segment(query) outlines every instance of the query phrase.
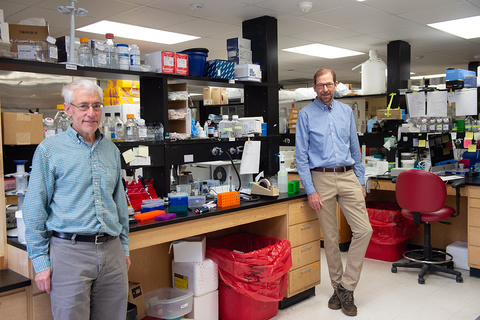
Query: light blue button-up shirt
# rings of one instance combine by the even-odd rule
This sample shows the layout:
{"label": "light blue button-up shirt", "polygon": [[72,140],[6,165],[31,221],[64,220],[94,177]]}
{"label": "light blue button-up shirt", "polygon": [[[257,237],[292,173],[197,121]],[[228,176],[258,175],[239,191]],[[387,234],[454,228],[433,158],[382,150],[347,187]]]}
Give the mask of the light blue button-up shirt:
{"label": "light blue button-up shirt", "polygon": [[312,182],[311,169],[318,167],[330,167],[353,166],[355,175],[356,175],[361,185],[365,185],[365,169],[361,159],[361,152],[352,110],[349,106],[333,99],[330,111],[326,105],[315,99],[312,103],[301,109],[298,114],[296,129],[296,166],[301,179],[302,184],[307,194],[316,192]]}
{"label": "light blue button-up shirt", "polygon": [[36,273],[50,268],[49,249],[50,239],[47,232],[53,230],[61,232],[84,234],[93,234],[104,233],[114,236],[119,236],[126,255],[129,256],[128,243],[129,219],[126,200],[121,175],[121,163],[119,149],[109,140],[105,139],[100,135],[91,147],[70,125],[67,131],[44,140],[37,148],[33,157],[32,168],[23,208],[23,215],[26,227],[27,250]]}

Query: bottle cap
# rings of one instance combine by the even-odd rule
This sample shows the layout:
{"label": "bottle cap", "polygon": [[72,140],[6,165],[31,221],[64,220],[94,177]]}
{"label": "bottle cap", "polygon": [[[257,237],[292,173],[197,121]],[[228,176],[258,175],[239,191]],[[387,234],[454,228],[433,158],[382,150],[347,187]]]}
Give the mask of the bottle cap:
{"label": "bottle cap", "polygon": [[127,119],[134,119],[134,114],[127,114]]}
{"label": "bottle cap", "polygon": [[80,43],[88,43],[89,39],[85,37],[81,37],[80,39]]}
{"label": "bottle cap", "polygon": [[232,115],[232,119],[238,119],[239,118],[238,115]]}
{"label": "bottle cap", "polygon": [[119,117],[120,116],[120,112],[116,112],[113,114],[117,117],[118,116]]}
{"label": "bottle cap", "polygon": [[114,39],[114,34],[112,33],[106,33],[105,38],[108,39]]}
{"label": "bottle cap", "polygon": [[110,117],[111,115],[111,113],[105,113],[105,117]]}
{"label": "bottle cap", "polygon": [[56,110],[64,109],[64,105],[62,104],[58,104],[56,108],[58,109]]}
{"label": "bottle cap", "polygon": [[54,120],[51,118],[45,118],[44,121],[46,125],[52,125],[54,124]]}
{"label": "bottle cap", "polygon": [[228,120],[228,115],[222,115],[222,120]]}

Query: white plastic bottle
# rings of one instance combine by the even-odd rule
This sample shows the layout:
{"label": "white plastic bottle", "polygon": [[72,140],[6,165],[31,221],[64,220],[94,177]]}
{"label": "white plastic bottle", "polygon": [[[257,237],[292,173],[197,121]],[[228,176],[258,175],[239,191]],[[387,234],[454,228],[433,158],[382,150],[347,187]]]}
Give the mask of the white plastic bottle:
{"label": "white plastic bottle", "polygon": [[368,60],[351,70],[355,69],[360,66],[362,67],[361,76],[361,83],[362,91],[363,95],[374,94],[378,94],[385,93],[387,89],[387,78],[386,73],[387,67],[385,63],[378,57],[376,50],[369,50],[369,60]]}
{"label": "white plastic bottle", "polygon": [[58,106],[57,104],[57,112],[54,118],[54,122],[56,130],[56,134],[62,133],[62,132],[66,131],[71,121],[67,113],[65,112],[63,104],[59,104]]}
{"label": "white plastic bottle", "polygon": [[139,47],[135,44],[132,44],[129,54],[130,59],[130,70],[135,71],[140,71],[140,51]]}
{"label": "white plastic bottle", "polygon": [[285,167],[284,155],[280,153],[276,154],[278,155],[280,163],[280,168],[278,172],[278,188],[280,193],[287,193],[288,191],[288,174]]}
{"label": "white plastic bottle", "polygon": [[118,62],[118,68],[122,70],[129,70],[130,61],[129,52],[129,46],[126,44],[117,44]]}
{"label": "white plastic bottle", "polygon": [[104,44],[105,48],[106,60],[106,66],[107,68],[118,69],[118,55],[115,41],[114,40],[114,35],[111,33],[107,33],[105,36],[106,39]]}
{"label": "white plastic bottle", "polygon": [[53,136],[56,134],[56,130],[55,126],[54,119],[50,118],[45,118],[43,122],[44,122],[44,137],[45,139],[49,137]]}
{"label": "white plastic bottle", "polygon": [[228,120],[228,115],[222,115],[222,119],[219,124],[219,138],[228,138],[233,137],[233,131],[231,125],[231,121]]}
{"label": "white plastic bottle", "polygon": [[134,118],[134,114],[127,114],[127,121],[126,121],[124,126],[125,130],[125,141],[137,141],[138,139],[138,128]]}
{"label": "white plastic bottle", "polygon": [[232,125],[235,139],[236,138],[241,137],[243,133],[242,130],[242,124],[239,120],[238,122],[238,115],[232,115]]}
{"label": "white plastic bottle", "polygon": [[112,139],[110,140],[115,141],[124,141],[124,123],[122,119],[120,117],[120,112],[116,112],[115,114],[114,125],[112,131]]}
{"label": "white plastic bottle", "polygon": [[111,140],[112,138],[112,134],[113,121],[111,117],[111,113],[105,113],[105,119],[102,123],[101,128],[102,133],[104,134],[104,138],[107,139]]}
{"label": "white plastic bottle", "polygon": [[137,120],[138,136],[138,140],[142,141],[146,141],[148,136],[147,133],[147,127],[145,124],[145,120],[143,119],[139,119]]}
{"label": "white plastic bottle", "polygon": [[80,46],[78,50],[78,63],[83,65],[86,66],[92,66],[92,52],[90,47],[88,38],[84,37],[80,38]]}

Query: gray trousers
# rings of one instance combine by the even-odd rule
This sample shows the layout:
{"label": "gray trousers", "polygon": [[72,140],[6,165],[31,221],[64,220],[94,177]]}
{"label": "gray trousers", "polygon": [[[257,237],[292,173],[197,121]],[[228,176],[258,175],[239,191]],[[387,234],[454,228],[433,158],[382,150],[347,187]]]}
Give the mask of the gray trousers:
{"label": "gray trousers", "polygon": [[[335,287],[341,284],[346,289],[352,291],[355,289],[359,280],[366,252],[372,233],[372,229],[366,209],[365,200],[362,193],[362,188],[352,169],[346,172],[336,173],[327,173],[312,171],[312,178],[314,186],[323,203],[322,211],[316,211],[323,234],[326,257],[332,286]],[[352,231],[352,240],[348,251],[346,264],[344,272],[338,243],[339,235],[339,231],[337,221],[336,211],[337,201]]]}
{"label": "gray trousers", "polygon": [[50,244],[50,256],[52,267],[50,297],[53,317],[57,320],[117,320],[126,318],[128,287],[128,279],[125,254],[119,238],[97,245],[92,242],[80,242],[72,243],[72,241],[52,237]]}

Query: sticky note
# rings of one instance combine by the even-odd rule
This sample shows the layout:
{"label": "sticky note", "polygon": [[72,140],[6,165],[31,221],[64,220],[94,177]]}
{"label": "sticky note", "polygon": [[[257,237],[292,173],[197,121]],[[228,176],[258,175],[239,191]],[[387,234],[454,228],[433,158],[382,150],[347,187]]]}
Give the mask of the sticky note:
{"label": "sticky note", "polygon": [[447,155],[450,154],[450,149],[446,148],[443,148],[443,155]]}
{"label": "sticky note", "polygon": [[148,157],[149,155],[149,147],[147,146],[139,145],[138,150],[138,156],[143,157]]}
{"label": "sticky note", "polygon": [[470,146],[469,144],[468,151],[469,152],[476,152],[477,148],[476,144],[471,144]]}
{"label": "sticky note", "polygon": [[442,143],[446,143],[446,142],[450,141],[450,139],[448,135],[443,135],[442,138]]}
{"label": "sticky note", "polygon": [[418,147],[425,147],[426,145],[426,140],[419,140],[418,145]]}
{"label": "sticky note", "polygon": [[464,148],[468,148],[472,143],[472,140],[468,140],[464,139],[463,142],[464,140]]}
{"label": "sticky note", "polygon": [[135,160],[135,155],[132,149],[130,149],[122,153],[122,155],[124,159],[127,164]]}
{"label": "sticky note", "polygon": [[465,140],[472,140],[474,137],[473,132],[466,132],[465,135]]}

